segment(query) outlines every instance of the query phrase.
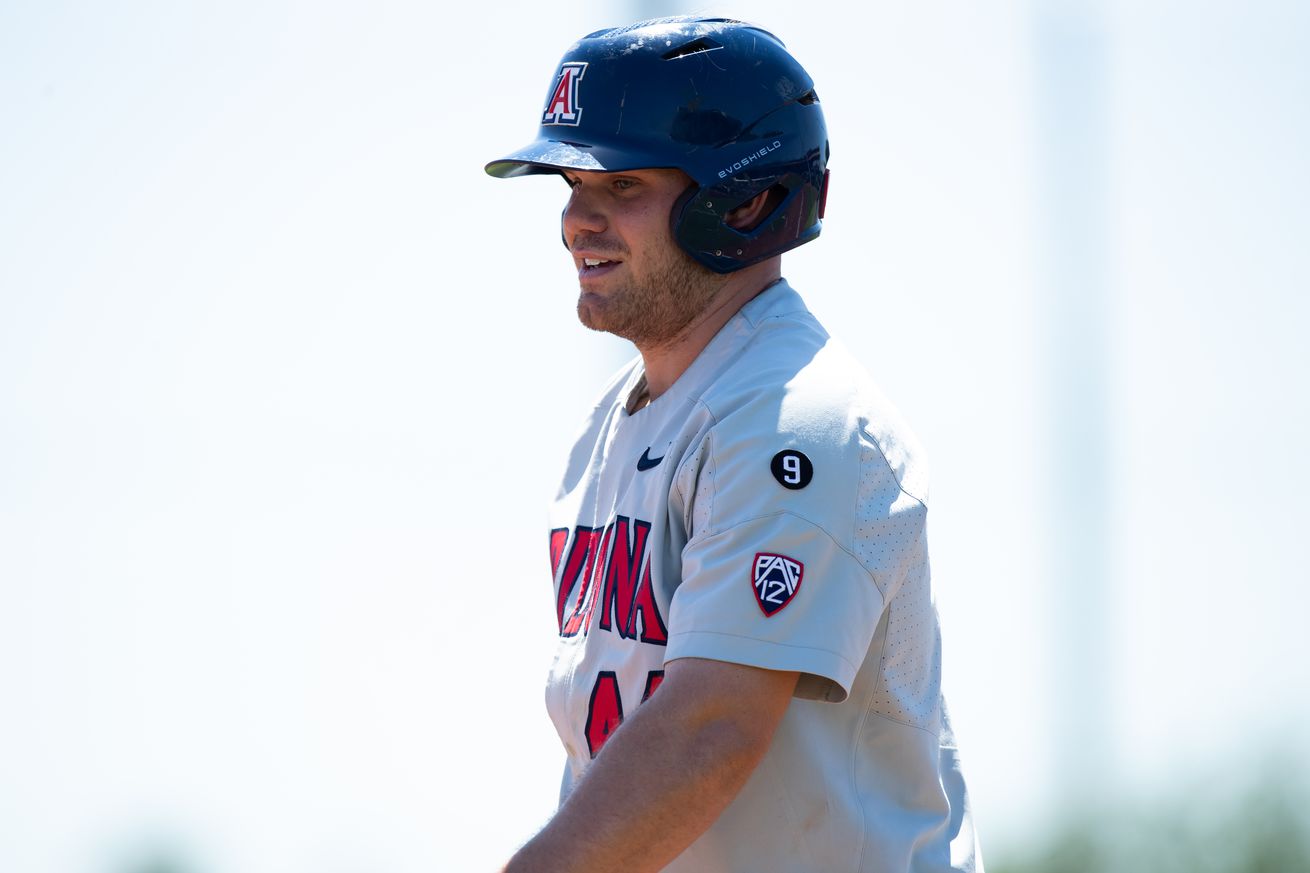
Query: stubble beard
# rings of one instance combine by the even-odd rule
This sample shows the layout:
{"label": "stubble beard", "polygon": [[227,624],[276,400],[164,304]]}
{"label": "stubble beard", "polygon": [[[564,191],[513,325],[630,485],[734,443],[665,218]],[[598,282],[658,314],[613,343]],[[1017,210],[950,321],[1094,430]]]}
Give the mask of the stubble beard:
{"label": "stubble beard", "polygon": [[631,278],[602,299],[594,298],[588,300],[585,292],[580,296],[577,308],[578,316],[583,325],[594,330],[607,332],[631,341],[641,349],[657,348],[671,344],[709,305],[726,280],[697,262],[676,246],[670,246],[667,253],[648,276]]}

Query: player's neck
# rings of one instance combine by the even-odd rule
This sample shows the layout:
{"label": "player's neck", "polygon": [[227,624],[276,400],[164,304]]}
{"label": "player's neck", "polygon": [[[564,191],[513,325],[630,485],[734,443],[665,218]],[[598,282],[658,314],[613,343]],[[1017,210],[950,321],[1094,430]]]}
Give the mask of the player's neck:
{"label": "player's neck", "polygon": [[671,342],[653,347],[637,346],[643,360],[649,398],[652,402],[669,389],[694,361],[723,326],[750,300],[781,279],[780,256],[733,273],[723,287],[696,319]]}

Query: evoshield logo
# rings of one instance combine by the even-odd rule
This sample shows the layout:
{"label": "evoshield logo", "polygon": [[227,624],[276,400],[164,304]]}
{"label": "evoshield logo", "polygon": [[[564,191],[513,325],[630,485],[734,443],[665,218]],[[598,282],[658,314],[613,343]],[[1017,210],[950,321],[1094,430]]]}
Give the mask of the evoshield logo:
{"label": "evoshield logo", "polygon": [[734,173],[748,166],[753,162],[767,155],[772,151],[781,147],[781,142],[776,140],[769,144],[745,156],[740,160],[718,172],[719,178],[726,178],[730,173]]}
{"label": "evoshield logo", "polygon": [[579,101],[579,84],[584,75],[587,66],[587,62],[567,62],[562,65],[555,85],[543,115],[542,125],[563,125],[576,126],[580,124],[581,108]]}

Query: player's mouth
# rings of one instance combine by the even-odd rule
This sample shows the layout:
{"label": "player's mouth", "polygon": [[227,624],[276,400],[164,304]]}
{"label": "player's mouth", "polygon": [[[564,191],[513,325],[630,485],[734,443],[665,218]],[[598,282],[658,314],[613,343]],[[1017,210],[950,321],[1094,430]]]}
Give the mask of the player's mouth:
{"label": "player's mouth", "polygon": [[580,280],[598,279],[616,270],[622,262],[618,260],[598,257],[582,257],[579,264],[578,275]]}

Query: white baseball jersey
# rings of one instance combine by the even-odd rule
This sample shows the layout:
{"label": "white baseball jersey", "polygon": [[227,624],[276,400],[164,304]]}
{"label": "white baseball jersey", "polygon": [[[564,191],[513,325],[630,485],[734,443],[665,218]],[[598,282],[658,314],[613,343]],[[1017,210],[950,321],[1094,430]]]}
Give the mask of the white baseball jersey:
{"label": "white baseball jersey", "polygon": [[763,760],[720,819],[668,867],[669,871],[765,873],[982,871],[960,766],[940,693],[940,637],[930,589],[926,537],[926,482],[921,450],[863,370],[823,329],[785,281],[767,289],[737,312],[668,391],[633,414],[626,410],[645,382],[640,358],[620,372],[603,393],[572,453],[551,517],[550,551],[561,640],[547,686],[547,707],[568,755],[561,802],[620,723],[657,690],[667,661],[696,657],[802,673],[794,697]]}

